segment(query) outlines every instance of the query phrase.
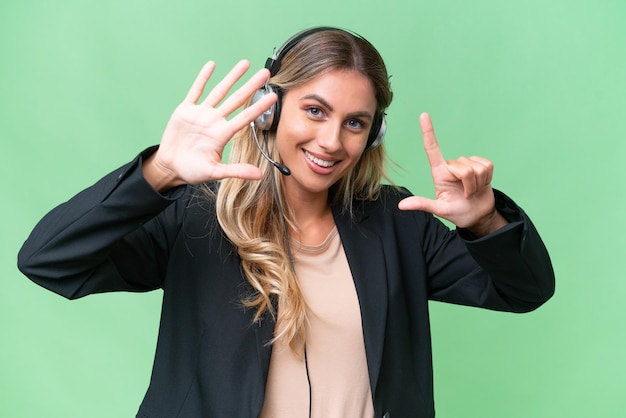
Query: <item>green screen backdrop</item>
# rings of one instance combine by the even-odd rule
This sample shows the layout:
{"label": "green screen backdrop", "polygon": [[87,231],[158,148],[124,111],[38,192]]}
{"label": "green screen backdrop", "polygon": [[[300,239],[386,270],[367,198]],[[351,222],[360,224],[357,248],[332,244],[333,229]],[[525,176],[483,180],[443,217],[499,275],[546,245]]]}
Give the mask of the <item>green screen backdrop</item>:
{"label": "green screen backdrop", "polygon": [[33,226],[46,212],[158,140],[172,110],[181,101],[204,61],[217,60],[219,77],[239,59],[248,57],[256,68],[290,35],[310,25],[334,25],[354,30],[374,42],[387,62],[395,95],[388,117],[387,147],[398,168],[391,173],[394,180],[417,193],[433,196],[418,123],[419,112],[430,111],[445,156],[483,155],[495,163],[494,186],[510,195],[530,213],[551,252],[557,277],[557,293],[549,303],[531,314],[518,315],[431,303],[436,404],[439,418],[577,418],[626,416],[626,335],[624,302],[626,289],[624,230],[626,210],[624,160],[626,153],[626,2],[619,0],[425,1],[319,0],[315,2],[280,1],[114,0],[95,2],[72,0],[3,0],[0,4],[0,176],[3,185],[0,212],[0,416],[14,418],[133,417],[148,385],[158,328],[161,293],[97,295],[69,302],[29,282],[16,268],[16,253]]}

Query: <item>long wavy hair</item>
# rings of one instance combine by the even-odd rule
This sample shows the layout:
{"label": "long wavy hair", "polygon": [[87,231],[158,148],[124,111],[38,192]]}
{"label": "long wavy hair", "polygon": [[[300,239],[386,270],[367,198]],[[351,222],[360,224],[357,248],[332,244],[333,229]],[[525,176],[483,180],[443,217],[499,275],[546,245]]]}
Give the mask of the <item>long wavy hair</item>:
{"label": "long wavy hair", "polygon": [[[221,180],[216,197],[216,207],[219,224],[236,249],[241,260],[242,271],[252,288],[243,298],[244,305],[255,310],[254,321],[260,321],[267,312],[275,318],[276,324],[273,342],[280,340],[288,344],[295,353],[300,355],[305,341],[306,305],[294,271],[282,222],[297,231],[298,227],[285,199],[283,176],[274,174],[275,169],[261,156],[255,145],[251,129],[247,126],[233,138],[229,161],[256,164],[266,174],[260,181],[252,181],[233,178]],[[282,57],[280,70],[268,81],[286,92],[328,72],[339,69],[356,71],[366,76],[374,88],[378,112],[384,112],[391,102],[392,96],[386,67],[379,53],[368,41],[347,31],[330,29],[314,33],[301,40]],[[329,195],[331,205],[338,205],[342,212],[352,215],[354,199],[373,200],[379,196],[382,178],[389,180],[384,171],[385,151],[383,144],[375,149],[364,152],[352,170],[332,186]],[[268,152],[274,160],[281,161],[273,146],[275,134],[271,131],[267,134]]]}

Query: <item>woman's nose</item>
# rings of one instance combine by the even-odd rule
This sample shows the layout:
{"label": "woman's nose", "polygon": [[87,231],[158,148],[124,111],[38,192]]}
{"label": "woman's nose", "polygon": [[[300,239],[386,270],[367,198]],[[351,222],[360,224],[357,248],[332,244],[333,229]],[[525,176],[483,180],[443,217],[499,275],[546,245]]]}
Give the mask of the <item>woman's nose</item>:
{"label": "woman's nose", "polygon": [[329,121],[325,124],[324,129],[319,130],[317,140],[320,147],[329,152],[335,151],[341,147],[341,131],[342,126],[340,122]]}

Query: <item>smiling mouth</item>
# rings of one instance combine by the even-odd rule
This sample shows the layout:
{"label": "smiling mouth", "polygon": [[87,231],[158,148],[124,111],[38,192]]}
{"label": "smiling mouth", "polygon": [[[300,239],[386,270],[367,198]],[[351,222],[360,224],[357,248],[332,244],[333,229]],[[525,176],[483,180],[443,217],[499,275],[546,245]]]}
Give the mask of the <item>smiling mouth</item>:
{"label": "smiling mouth", "polygon": [[329,161],[323,160],[314,156],[307,151],[304,151],[306,157],[312,162],[321,167],[325,167],[326,168],[334,166],[336,163],[336,161]]}

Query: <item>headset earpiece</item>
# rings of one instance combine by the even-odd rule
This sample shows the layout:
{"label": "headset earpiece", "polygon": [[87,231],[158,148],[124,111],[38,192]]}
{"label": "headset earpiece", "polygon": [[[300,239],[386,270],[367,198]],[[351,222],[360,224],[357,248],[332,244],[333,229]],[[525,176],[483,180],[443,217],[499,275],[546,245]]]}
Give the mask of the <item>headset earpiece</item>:
{"label": "headset earpiece", "polygon": [[262,88],[256,91],[254,95],[251,104],[253,104],[268,94],[272,93],[276,93],[278,97],[277,101],[268,109],[255,119],[255,127],[262,131],[272,131],[276,129],[280,115],[282,95],[280,89],[276,86],[271,84],[267,84]]}
{"label": "headset earpiece", "polygon": [[372,150],[378,147],[382,142],[387,129],[385,114],[381,112],[377,112],[374,118],[370,132],[365,150],[366,151]]}

